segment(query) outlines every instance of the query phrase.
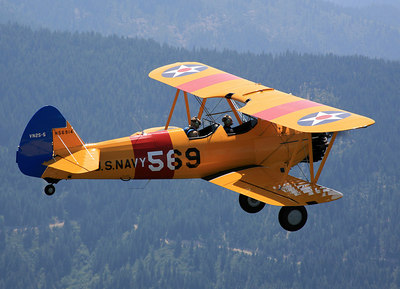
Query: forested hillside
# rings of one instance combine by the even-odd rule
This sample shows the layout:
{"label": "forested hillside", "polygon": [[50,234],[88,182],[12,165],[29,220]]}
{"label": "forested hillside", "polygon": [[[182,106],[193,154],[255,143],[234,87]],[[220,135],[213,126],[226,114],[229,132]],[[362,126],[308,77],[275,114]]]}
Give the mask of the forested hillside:
{"label": "forested hillside", "polygon": [[[277,55],[178,49],[147,40],[107,37],[92,33],[65,33],[43,30],[35,31],[16,25],[0,25],[0,220],[0,288],[400,288],[400,228],[398,221],[400,194],[398,164],[399,158],[399,120],[400,63],[355,56],[314,55],[290,53]],[[21,175],[15,162],[15,153],[26,123],[39,107],[50,104],[58,107],[86,143],[129,135],[140,129],[164,124],[175,90],[148,78],[147,74],[154,68],[176,61],[199,61],[268,86],[374,118],[377,123],[372,127],[342,134],[333,149],[320,183],[344,193],[344,197],[338,201],[309,207],[309,218],[305,227],[298,232],[288,233],[279,226],[277,218],[279,208],[268,206],[257,215],[250,215],[240,210],[237,194],[200,180],[122,182],[118,181],[63,181],[58,184],[56,194],[50,198],[43,194],[44,181]],[[184,109],[181,102],[178,111],[182,116],[175,119],[173,125],[183,125]]]}
{"label": "forested hillside", "polygon": [[166,1],[154,0],[140,1],[114,0],[78,1],[18,0],[1,0],[0,5],[0,23],[14,22],[57,30],[82,31],[95,31],[105,34],[114,34],[132,37],[141,37],[148,38],[177,47],[191,48],[196,47],[221,50],[228,49],[240,51],[279,53],[283,51],[293,51],[313,53],[331,53],[343,55],[363,55],[374,57],[400,60],[400,22],[399,17],[400,7],[394,4],[386,5],[379,3],[372,7],[344,7],[322,0],[277,0],[263,1],[257,0],[235,1],[235,5],[225,0],[204,0],[192,1],[174,0]]}

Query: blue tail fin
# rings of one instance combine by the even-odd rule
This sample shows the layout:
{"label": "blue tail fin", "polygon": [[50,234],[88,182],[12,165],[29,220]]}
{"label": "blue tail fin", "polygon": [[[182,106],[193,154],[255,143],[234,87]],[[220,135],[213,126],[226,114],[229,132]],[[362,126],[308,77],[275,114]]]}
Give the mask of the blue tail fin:
{"label": "blue tail fin", "polygon": [[41,177],[46,168],[47,167],[41,164],[51,159],[53,152],[53,136],[52,129],[66,127],[66,120],[59,111],[59,110],[52,106],[45,106],[36,112],[27,125],[21,139],[17,152],[16,161],[22,173],[29,176],[37,177]]}

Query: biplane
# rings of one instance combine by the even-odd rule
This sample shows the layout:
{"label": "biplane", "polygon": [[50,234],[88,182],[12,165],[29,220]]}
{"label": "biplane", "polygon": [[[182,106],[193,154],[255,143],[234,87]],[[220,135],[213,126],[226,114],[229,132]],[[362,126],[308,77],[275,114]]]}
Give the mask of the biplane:
{"label": "biplane", "polygon": [[[70,124],[55,107],[46,106],[37,111],[25,128],[17,153],[17,162],[21,172],[29,176],[42,178],[49,183],[44,190],[48,196],[55,193],[54,185],[61,180],[78,179],[119,179],[123,180],[146,179],[176,179],[201,178],[216,185],[239,193],[239,203],[242,209],[249,213],[259,212],[266,204],[281,206],[278,218],[281,226],[288,231],[296,231],[303,227],[307,219],[306,206],[333,201],[342,197],[341,193],[317,183],[338,132],[367,127],[375,123],[372,119],[285,93],[222,71],[204,64],[195,62],[182,62],[164,66],[151,71],[149,77],[177,88],[165,126],[143,130],[126,137],[95,143],[84,143]],[[182,91],[188,122],[182,127],[170,126],[171,118]],[[183,127],[190,125],[193,114],[203,121],[195,137],[189,137]],[[307,164],[309,171],[309,180],[291,175],[291,169],[300,163]],[[228,113],[233,116],[234,124],[228,133],[215,116]],[[227,110],[220,112],[210,111],[207,107],[212,100],[224,101]],[[196,111],[190,108],[189,94],[198,100]]]}

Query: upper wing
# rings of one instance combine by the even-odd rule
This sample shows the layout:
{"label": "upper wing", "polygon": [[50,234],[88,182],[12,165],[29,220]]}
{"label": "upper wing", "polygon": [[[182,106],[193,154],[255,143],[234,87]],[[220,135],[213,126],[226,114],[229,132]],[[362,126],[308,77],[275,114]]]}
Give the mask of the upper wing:
{"label": "upper wing", "polygon": [[202,98],[219,97],[228,97],[246,103],[239,111],[298,131],[314,133],[321,132],[331,132],[349,130],[372,125],[375,121],[369,118],[304,99],[270,88],[236,76],[197,62],[184,62],[167,65],[154,70],[148,75],[152,78],[167,84],[176,88],[198,96]]}
{"label": "upper wing", "polygon": [[366,127],[375,123],[375,121],[369,118],[356,114],[318,103],[275,90],[257,92],[250,95],[250,101],[243,107],[239,111],[295,130],[310,133],[342,131]]}
{"label": "upper wing", "polygon": [[313,184],[291,176],[287,176],[286,180],[282,185],[284,174],[280,173],[279,169],[275,169],[262,167],[255,167],[244,169],[227,173],[221,176],[206,178],[205,179],[215,184],[234,191],[265,203],[278,206],[295,206],[308,205],[327,202],[341,198],[342,194],[332,189],[327,188],[317,184]]}
{"label": "upper wing", "polygon": [[246,94],[253,91],[259,91],[271,89],[267,87],[208,66],[197,62],[179,62],[158,68],[150,72],[149,77],[202,98],[220,97],[224,97],[229,93],[233,99],[243,102],[247,101]]}

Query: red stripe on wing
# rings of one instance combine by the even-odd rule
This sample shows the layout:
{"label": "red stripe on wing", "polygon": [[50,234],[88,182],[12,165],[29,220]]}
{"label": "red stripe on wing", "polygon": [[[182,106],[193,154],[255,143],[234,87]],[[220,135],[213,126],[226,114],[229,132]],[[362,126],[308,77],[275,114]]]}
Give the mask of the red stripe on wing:
{"label": "red stripe on wing", "polygon": [[186,92],[191,93],[197,90],[216,84],[227,81],[236,79],[240,79],[240,77],[227,73],[218,73],[220,74],[215,74],[196,79],[180,85],[177,88]]}
{"label": "red stripe on wing", "polygon": [[318,106],[322,106],[324,104],[321,104],[307,100],[298,100],[298,101],[286,103],[261,111],[253,115],[255,116],[262,119],[269,121],[296,111],[312,107]]}

